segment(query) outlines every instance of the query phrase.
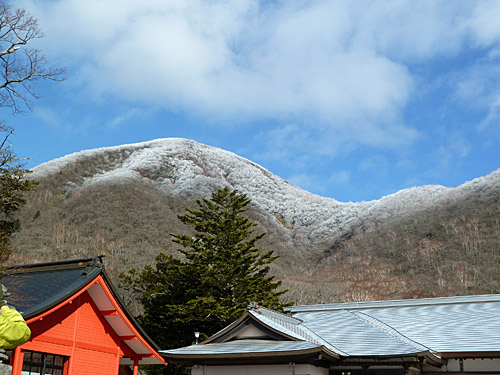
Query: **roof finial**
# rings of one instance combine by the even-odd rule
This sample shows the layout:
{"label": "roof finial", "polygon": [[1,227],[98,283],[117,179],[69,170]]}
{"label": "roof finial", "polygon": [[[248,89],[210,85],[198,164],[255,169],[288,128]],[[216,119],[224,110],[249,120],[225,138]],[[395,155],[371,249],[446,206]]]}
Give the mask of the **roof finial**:
{"label": "roof finial", "polygon": [[260,314],[262,314],[259,304],[256,302],[250,302],[247,307],[247,310],[250,311],[255,311],[259,313]]}
{"label": "roof finial", "polygon": [[90,259],[82,272],[82,275],[87,275],[95,269],[98,268],[104,269],[104,265],[102,260],[103,254],[98,256]]}

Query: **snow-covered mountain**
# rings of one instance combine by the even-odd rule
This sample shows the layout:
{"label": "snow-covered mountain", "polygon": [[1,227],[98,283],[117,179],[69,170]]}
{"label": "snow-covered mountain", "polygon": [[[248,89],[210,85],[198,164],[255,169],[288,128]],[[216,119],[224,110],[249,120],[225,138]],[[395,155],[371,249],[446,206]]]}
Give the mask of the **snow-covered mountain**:
{"label": "snow-covered mountain", "polygon": [[[381,238],[391,233],[403,223],[428,215],[434,210],[448,210],[471,197],[498,197],[500,193],[500,170],[466,183],[456,188],[446,188],[442,186],[424,186],[409,188],[373,201],[356,203],[345,203],[310,193],[291,184],[256,164],[233,153],[185,139],[167,138],[147,142],[83,151],[50,161],[34,168],[30,177],[42,181],[40,191],[55,191],[54,186],[70,200],[55,202],[66,218],[71,217],[64,206],[93,192],[99,198],[108,187],[139,185],[150,187],[162,197],[167,197],[169,203],[165,206],[172,210],[168,215],[176,215],[180,209],[193,205],[195,199],[209,196],[215,188],[227,186],[247,194],[251,200],[253,218],[261,224],[269,234],[269,244],[281,254],[283,267],[276,272],[297,272],[298,262],[307,266],[336,268],[338,264],[331,266],[332,256],[341,253],[344,260],[366,250],[360,250],[366,236],[384,232]],[[42,211],[43,201],[26,209]],[[74,203],[72,210],[83,210],[81,201],[78,206]],[[70,227],[76,219],[67,219]],[[21,242],[24,228],[17,240]],[[444,222],[435,225],[444,227]],[[164,198],[153,198],[158,202]],[[431,220],[421,219],[428,224]],[[416,240],[410,246],[416,246]],[[79,225],[87,225],[82,221]]]}
{"label": "snow-covered mountain", "polygon": [[70,187],[77,190],[98,184],[105,184],[130,181],[135,179],[148,180],[164,194],[181,197],[205,197],[210,195],[213,189],[227,185],[247,194],[254,204],[261,211],[275,216],[277,220],[290,224],[288,229],[293,232],[309,232],[308,238],[314,242],[330,241],[361,220],[376,216],[380,219],[385,217],[396,218],[412,214],[416,211],[427,209],[443,202],[458,199],[471,190],[494,189],[499,191],[500,183],[500,170],[467,183],[457,188],[446,188],[442,186],[433,185],[409,188],[370,202],[350,203],[339,202],[334,199],[320,196],[302,190],[247,159],[222,149],[201,144],[191,140],[175,138],[167,138],[140,143],[82,151],[41,164],[33,169],[32,179],[40,179],[56,174],[80,161],[98,159],[97,165],[89,165],[89,169],[78,184],[72,183]]}
{"label": "snow-covered mountain", "polygon": [[290,223],[289,230],[296,232],[307,230],[311,235],[311,240],[322,241],[338,232],[363,216],[374,206],[377,202],[357,203],[342,203],[332,199],[312,194],[293,185],[256,164],[233,153],[218,148],[207,146],[187,139],[169,138],[141,143],[83,151],[44,163],[33,169],[32,178],[41,179],[58,173],[65,168],[69,168],[79,162],[91,159],[98,160],[95,164],[89,165],[89,170],[81,181],[72,184],[70,188],[77,190],[100,184],[121,183],[133,180],[146,180],[154,185],[158,190],[167,195],[177,197],[208,197],[215,188],[227,186],[246,193],[258,210],[272,216],[283,223]]}

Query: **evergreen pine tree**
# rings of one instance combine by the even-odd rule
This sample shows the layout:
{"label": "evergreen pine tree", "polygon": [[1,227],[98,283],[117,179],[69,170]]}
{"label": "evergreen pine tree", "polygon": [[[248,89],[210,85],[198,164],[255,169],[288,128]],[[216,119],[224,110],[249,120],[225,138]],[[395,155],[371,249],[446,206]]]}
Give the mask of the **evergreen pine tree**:
{"label": "evergreen pine tree", "polygon": [[[122,275],[122,282],[125,288],[139,293],[139,298],[144,307],[144,313],[140,318],[142,325],[163,350],[193,344],[195,331],[201,332],[201,340],[215,333],[239,317],[245,310],[248,304],[254,301],[264,306],[274,309],[281,309],[280,296],[285,292],[278,290],[281,283],[274,280],[274,276],[269,276],[269,266],[276,258],[271,250],[263,252],[255,247],[256,242],[263,237],[265,233],[254,235],[253,227],[257,225],[244,215],[250,200],[243,194],[224,188],[213,193],[211,199],[197,200],[198,210],[187,209],[187,214],[178,216],[182,222],[193,227],[196,232],[195,236],[179,234],[172,234],[174,242],[182,246],[178,251],[181,259],[163,254],[157,255],[155,267],[147,266],[140,272],[132,270],[126,275]],[[169,365],[165,372],[170,374],[181,373],[178,367]]]}
{"label": "evergreen pine tree", "polygon": [[2,142],[0,142],[0,264],[3,264],[9,257],[11,253],[10,242],[10,238],[13,233],[18,230],[20,224],[19,220],[15,218],[16,211],[26,202],[25,193],[34,189],[38,182],[28,180],[26,177],[29,171],[23,168],[21,161],[11,149],[8,138],[12,133],[12,129],[5,127],[0,121],[0,133],[5,132],[6,134]]}

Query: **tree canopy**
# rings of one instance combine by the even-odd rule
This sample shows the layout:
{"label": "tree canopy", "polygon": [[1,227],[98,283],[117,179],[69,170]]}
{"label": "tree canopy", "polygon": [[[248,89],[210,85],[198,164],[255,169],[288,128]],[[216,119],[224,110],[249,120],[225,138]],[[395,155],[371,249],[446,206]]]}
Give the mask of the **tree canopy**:
{"label": "tree canopy", "polygon": [[[174,242],[182,246],[178,250],[178,257],[162,254],[157,255],[155,266],[147,266],[140,272],[134,269],[121,276],[123,287],[136,293],[144,307],[144,314],[139,318],[144,328],[159,345],[165,349],[191,345],[194,340],[194,332],[199,331],[202,339],[215,333],[239,317],[246,309],[250,302],[256,302],[264,306],[280,310],[283,306],[279,297],[285,292],[279,290],[281,283],[269,275],[269,265],[278,257],[273,255],[273,251],[262,251],[255,247],[256,242],[266,234],[254,234],[253,226],[257,225],[244,215],[250,200],[243,194],[224,188],[213,193],[210,199],[197,200],[198,210],[186,209],[187,213],[178,217],[181,221],[194,229],[195,235],[179,234],[172,234]],[[168,373],[176,373],[175,366],[169,366]]]}
{"label": "tree canopy", "polygon": [[12,132],[4,128],[0,124],[0,131],[8,132],[0,146],[0,264],[6,261],[9,257],[11,253],[9,240],[12,233],[16,231],[20,225],[18,220],[12,216],[14,212],[26,202],[24,194],[25,192],[33,189],[36,183],[24,178],[27,172],[22,166],[19,159],[15,153],[11,150],[11,146],[8,142],[8,137]]}

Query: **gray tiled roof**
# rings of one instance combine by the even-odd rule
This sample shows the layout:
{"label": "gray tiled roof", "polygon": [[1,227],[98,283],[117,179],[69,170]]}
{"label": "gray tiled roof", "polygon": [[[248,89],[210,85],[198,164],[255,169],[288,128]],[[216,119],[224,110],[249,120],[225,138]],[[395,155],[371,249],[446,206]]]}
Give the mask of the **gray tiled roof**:
{"label": "gray tiled roof", "polygon": [[34,264],[16,267],[8,270],[2,281],[7,288],[10,295],[7,299],[8,303],[13,306],[27,318],[46,310],[58,303],[82,288],[86,285],[102,272],[102,260],[99,257],[95,258],[79,259],[72,261],[68,261]]}
{"label": "gray tiled roof", "polygon": [[285,311],[293,314],[296,318],[298,313],[316,312],[325,311],[344,310],[384,308],[395,307],[421,306],[430,305],[476,303],[498,302],[500,299],[500,295],[496,294],[491,294],[489,295],[473,295],[430,298],[413,299],[393,300],[388,300],[361,302],[350,302],[326,304],[308,305],[301,305],[289,306],[284,308]]}
{"label": "gray tiled roof", "polygon": [[486,296],[471,296],[413,300],[387,301],[307,306],[294,306],[287,309],[293,314],[288,316],[265,308],[247,312],[248,316],[269,329],[282,334],[285,341],[261,340],[237,340],[218,343],[209,343],[164,352],[165,354],[188,355],[202,354],[207,355],[233,355],[245,353],[268,353],[272,351],[280,351],[299,350],[307,348],[323,348],[344,357],[389,357],[426,355],[430,353],[455,352],[500,352],[500,294]]}
{"label": "gray tiled roof", "polygon": [[412,354],[421,352],[427,350],[419,346],[414,346],[385,330],[378,327],[348,311],[341,310],[327,313],[322,313],[314,319],[308,320],[303,323],[307,328],[321,336],[325,341],[351,356],[366,356],[377,355]]}
{"label": "gray tiled roof", "polygon": [[[308,306],[295,306],[288,309],[294,312],[293,316],[304,321],[304,324],[316,332],[321,331],[324,337],[334,331],[327,339],[333,340],[348,352],[358,351],[376,354],[379,350],[377,330],[383,331],[414,348],[421,351],[427,349],[433,352],[471,352],[500,351],[500,295],[488,295],[484,296],[467,296],[426,299],[339,304]],[[368,329],[361,330],[361,326],[348,325],[347,313],[352,314],[378,327],[378,330]],[[351,345],[346,336],[356,342],[355,337],[364,338]],[[337,326],[345,336],[340,335],[332,326]],[[383,345],[390,348],[389,341]],[[397,346],[392,349],[399,350]]]}
{"label": "gray tiled roof", "polygon": [[454,305],[421,306],[368,310],[361,311],[383,321],[406,336],[437,352],[467,352],[500,351],[500,301],[496,303],[481,303]]}
{"label": "gray tiled roof", "polygon": [[263,323],[263,324],[283,333],[301,340],[305,340],[309,342],[324,346],[335,353],[343,355],[347,355],[347,353],[340,349],[335,345],[321,337],[314,331],[305,325],[303,325],[301,320],[294,319],[292,322],[289,317],[283,314],[278,314],[270,309],[261,308],[261,312],[257,313],[252,311],[249,312],[256,319]]}
{"label": "gray tiled roof", "polygon": [[245,340],[238,340],[221,343],[212,343],[201,345],[194,345],[187,347],[176,349],[159,351],[162,354],[173,354],[196,355],[236,354],[255,353],[271,353],[288,352],[309,350],[321,347],[320,346],[306,341],[274,341],[262,340],[249,339]]}

